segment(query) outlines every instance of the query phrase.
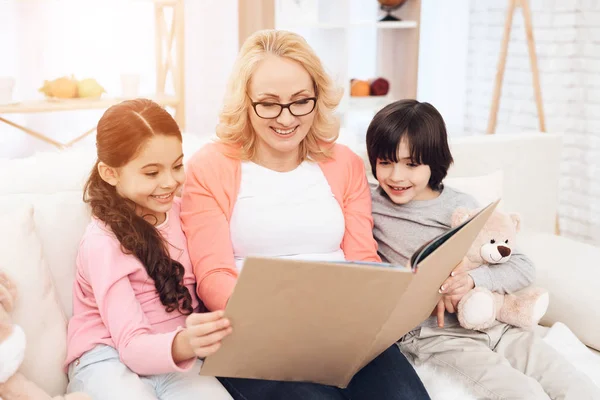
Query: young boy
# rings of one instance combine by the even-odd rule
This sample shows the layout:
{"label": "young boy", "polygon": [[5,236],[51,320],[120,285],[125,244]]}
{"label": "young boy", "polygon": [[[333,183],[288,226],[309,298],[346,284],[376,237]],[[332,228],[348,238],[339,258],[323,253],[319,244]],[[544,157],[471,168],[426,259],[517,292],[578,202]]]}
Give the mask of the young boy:
{"label": "young boy", "polygon": [[[516,249],[508,262],[492,267],[485,265],[467,272],[458,267],[440,288],[443,298],[438,307],[438,317],[431,317],[400,340],[399,347],[417,364],[432,363],[438,368],[463,379],[474,394],[486,399],[600,399],[600,391],[588,377],[580,373],[562,356],[532,332],[500,323],[482,331],[467,330],[460,326],[454,313],[459,300],[472,288],[479,286],[501,293],[515,292],[533,283],[535,271],[532,261]],[[477,208],[477,202],[470,196],[442,184],[453,161],[448,144],[445,124],[440,114],[432,105],[414,100],[403,100],[391,104],[379,111],[368,128],[366,142],[372,172],[379,184],[372,188],[374,232],[383,262],[407,265],[410,256],[424,243],[450,228],[451,216],[456,207]]]}

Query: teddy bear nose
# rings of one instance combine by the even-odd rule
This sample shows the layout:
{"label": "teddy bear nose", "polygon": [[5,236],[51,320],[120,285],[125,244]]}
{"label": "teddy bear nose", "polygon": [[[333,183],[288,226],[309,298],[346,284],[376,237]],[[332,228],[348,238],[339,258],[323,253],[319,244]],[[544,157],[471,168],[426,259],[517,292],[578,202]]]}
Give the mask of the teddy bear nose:
{"label": "teddy bear nose", "polygon": [[503,246],[498,246],[498,250],[500,254],[502,257],[506,257],[510,255],[511,254],[511,250],[509,247]]}

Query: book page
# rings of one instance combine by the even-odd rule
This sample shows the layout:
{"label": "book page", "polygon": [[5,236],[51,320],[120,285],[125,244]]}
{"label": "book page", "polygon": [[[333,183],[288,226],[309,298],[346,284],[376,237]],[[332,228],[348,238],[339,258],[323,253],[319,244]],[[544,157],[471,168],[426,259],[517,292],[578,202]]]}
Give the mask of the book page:
{"label": "book page", "polygon": [[390,317],[399,298],[414,277],[410,269],[383,268],[369,265],[324,263],[269,258],[247,258],[224,314],[231,320],[233,332],[223,340],[221,349],[206,359],[200,375],[294,381],[306,381],[345,387],[357,371],[381,328]]}

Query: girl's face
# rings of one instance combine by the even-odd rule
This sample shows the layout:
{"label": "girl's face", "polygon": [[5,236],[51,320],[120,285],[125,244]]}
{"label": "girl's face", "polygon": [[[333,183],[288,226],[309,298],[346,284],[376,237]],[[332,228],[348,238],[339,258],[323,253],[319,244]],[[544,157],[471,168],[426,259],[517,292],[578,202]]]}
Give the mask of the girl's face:
{"label": "girl's face", "polygon": [[[259,64],[250,81],[248,93],[252,102],[278,103],[283,104],[297,102],[291,109],[298,115],[310,111],[307,115],[299,116],[292,115],[289,109],[283,109],[280,115],[275,118],[261,118],[251,107],[249,111],[250,121],[257,138],[257,156],[262,158],[267,157],[271,158],[275,157],[279,158],[287,156],[296,157],[301,142],[307,135],[312,125],[315,113],[312,100],[304,100],[315,96],[312,79],[304,67],[300,64],[287,58],[276,56],[268,56]],[[264,116],[269,116],[273,109],[279,109],[276,105],[265,104],[257,109]]]}
{"label": "girl's face", "polygon": [[414,200],[426,200],[438,197],[439,193],[431,189],[428,185],[431,175],[431,170],[429,166],[423,164],[419,165],[411,160],[409,146],[406,140],[402,140],[398,147],[397,163],[387,160],[377,159],[376,170],[377,179],[381,187],[395,204],[406,204]]}
{"label": "girl's face", "polygon": [[106,181],[115,187],[119,195],[132,201],[138,206],[137,211],[138,215],[146,217],[152,217],[149,222],[161,223],[165,220],[166,212],[170,210],[175,196],[185,180],[185,175],[183,164],[182,142],[176,136],[155,135],[146,142],[140,150],[139,154],[122,167],[114,169],[104,166],[104,168],[109,168],[103,176]]}

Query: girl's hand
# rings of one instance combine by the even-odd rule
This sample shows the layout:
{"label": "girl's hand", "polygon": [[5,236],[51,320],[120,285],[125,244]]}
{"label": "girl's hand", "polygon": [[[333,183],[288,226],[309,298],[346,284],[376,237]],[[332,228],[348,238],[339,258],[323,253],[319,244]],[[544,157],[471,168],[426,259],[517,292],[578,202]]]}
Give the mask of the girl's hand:
{"label": "girl's hand", "polygon": [[221,340],[232,332],[229,320],[223,317],[225,313],[222,310],[208,313],[195,313],[188,316],[186,320],[186,329],[190,347],[195,355],[200,358],[204,358],[216,352],[221,347]]}

